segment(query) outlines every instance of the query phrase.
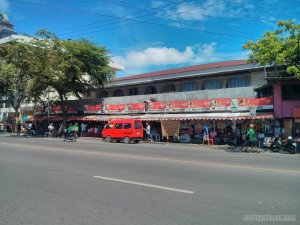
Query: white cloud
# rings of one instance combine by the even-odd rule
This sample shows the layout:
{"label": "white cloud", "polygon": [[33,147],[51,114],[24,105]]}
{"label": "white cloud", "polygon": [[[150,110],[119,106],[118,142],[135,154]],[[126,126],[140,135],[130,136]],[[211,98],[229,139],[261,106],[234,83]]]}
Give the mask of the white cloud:
{"label": "white cloud", "polygon": [[[223,15],[226,9],[226,6],[223,0],[207,0],[201,3],[189,2],[185,2],[181,4],[178,4],[177,7],[170,8],[170,9],[165,11],[165,10],[159,15],[162,17],[166,17],[170,19],[177,20],[184,19],[182,20],[197,21],[201,21],[207,19],[207,16],[214,16]],[[154,3],[158,4],[157,2]]]}
{"label": "white cloud", "polygon": [[208,44],[200,44],[193,46],[186,46],[184,52],[174,48],[160,47],[150,47],[142,51],[132,51],[128,52],[125,56],[117,56],[113,57],[113,61],[125,67],[124,73],[125,72],[128,74],[135,74],[159,70],[163,68],[176,67],[184,66],[195,65],[212,62],[247,58],[241,53],[221,53],[216,51],[217,43],[213,42]]}
{"label": "white cloud", "polygon": [[9,10],[9,2],[6,0],[0,0],[0,11],[4,11],[4,12]]}

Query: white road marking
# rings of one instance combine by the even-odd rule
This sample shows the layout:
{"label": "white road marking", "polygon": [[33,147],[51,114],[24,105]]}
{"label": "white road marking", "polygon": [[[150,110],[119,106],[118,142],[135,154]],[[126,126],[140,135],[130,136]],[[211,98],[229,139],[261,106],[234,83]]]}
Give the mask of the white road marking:
{"label": "white road marking", "polygon": [[195,194],[193,193],[195,192],[186,190],[180,189],[179,189],[168,187],[161,186],[155,185],[144,183],[137,182],[126,180],[117,179],[108,177],[98,176],[94,176],[94,178],[105,180],[117,182],[131,184],[141,186],[149,187],[153,188],[166,190],[171,191],[184,193],[189,194]]}

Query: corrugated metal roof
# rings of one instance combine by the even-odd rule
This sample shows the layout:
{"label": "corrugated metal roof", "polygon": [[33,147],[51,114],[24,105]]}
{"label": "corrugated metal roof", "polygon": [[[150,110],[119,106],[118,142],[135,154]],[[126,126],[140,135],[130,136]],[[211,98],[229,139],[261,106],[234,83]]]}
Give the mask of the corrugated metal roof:
{"label": "corrugated metal roof", "polygon": [[171,74],[182,73],[186,72],[202,70],[220,68],[232,66],[235,66],[244,65],[248,63],[244,60],[233,60],[231,61],[217,62],[215,63],[198,65],[186,67],[172,69],[159,71],[141,74],[130,76],[119,78],[114,79],[113,82],[114,82],[137,79],[153,77],[158,76]]}

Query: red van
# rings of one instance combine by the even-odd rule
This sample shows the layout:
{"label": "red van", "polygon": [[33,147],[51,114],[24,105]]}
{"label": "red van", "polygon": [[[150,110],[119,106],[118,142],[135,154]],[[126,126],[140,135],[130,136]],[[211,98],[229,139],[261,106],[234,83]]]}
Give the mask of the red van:
{"label": "red van", "polygon": [[106,141],[106,142],[110,142],[114,140],[118,141],[122,141],[125,143],[129,143],[132,141],[135,143],[137,143],[142,140],[143,140],[143,126],[141,121],[136,119],[115,119],[117,120],[112,120],[107,123],[104,127],[103,131],[102,132],[102,139]]}

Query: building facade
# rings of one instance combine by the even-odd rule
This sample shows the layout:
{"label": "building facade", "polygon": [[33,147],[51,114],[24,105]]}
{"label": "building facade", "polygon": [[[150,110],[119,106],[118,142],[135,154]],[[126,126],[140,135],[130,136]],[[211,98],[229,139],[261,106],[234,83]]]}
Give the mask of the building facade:
{"label": "building facade", "polygon": [[4,13],[2,13],[4,12],[0,13],[0,39],[7,37],[11,35],[14,35],[18,33],[14,30],[14,25],[9,22],[8,20],[8,16]]}

